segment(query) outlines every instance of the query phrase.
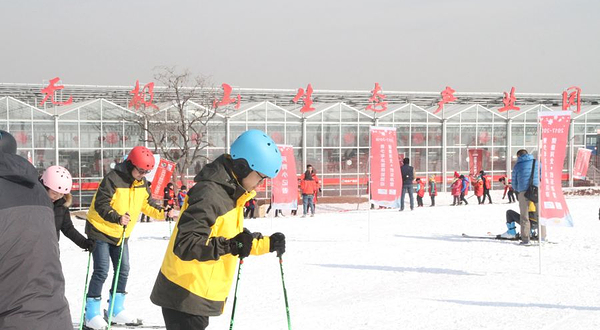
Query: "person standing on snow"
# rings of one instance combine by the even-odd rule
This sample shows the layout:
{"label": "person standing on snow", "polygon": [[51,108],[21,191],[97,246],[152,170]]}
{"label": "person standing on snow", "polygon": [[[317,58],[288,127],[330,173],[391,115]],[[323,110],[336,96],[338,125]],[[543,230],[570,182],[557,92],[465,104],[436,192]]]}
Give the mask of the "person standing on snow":
{"label": "person standing on snow", "polygon": [[425,187],[424,183],[422,183],[420,178],[418,178],[416,179],[417,187],[416,186],[417,194],[417,207],[423,207],[423,199],[425,192]]}
{"label": "person standing on snow", "polygon": [[16,154],[17,146],[15,138],[9,133],[0,129],[0,312],[0,329],[44,329],[69,330],[73,329],[68,302],[65,297],[65,283],[59,256],[59,249],[52,205],[47,193],[39,182],[37,170],[24,158]]}
{"label": "person standing on snow", "polygon": [[302,195],[303,211],[302,217],[306,217],[309,207],[311,212],[311,217],[314,217],[315,211],[315,204],[314,200],[318,191],[320,190],[320,183],[319,179],[313,169],[312,165],[308,164],[306,171],[301,178],[300,186]]}
{"label": "person standing on snow", "polygon": [[464,202],[466,206],[468,203],[465,197],[468,193],[469,187],[469,182],[468,178],[463,175],[460,175],[459,180],[460,178],[461,184],[460,196],[459,203],[460,203]]}
{"label": "person standing on snow", "polygon": [[455,174],[454,179],[451,185],[451,194],[453,197],[453,204],[450,205],[452,206],[456,206],[460,205],[460,196],[462,185],[462,179],[461,181],[460,176],[456,171]]}
{"label": "person standing on snow", "polygon": [[[521,221],[521,244],[528,245],[530,238],[530,227],[527,215],[530,201],[526,196],[525,198],[525,193],[529,188],[529,181],[532,180],[532,184],[537,187],[539,186],[539,165],[532,155],[528,154],[527,150],[522,149],[517,152],[517,159],[512,171],[512,185],[517,194],[519,205]],[[532,201],[535,205],[535,209],[537,210],[538,206],[536,201]],[[533,179],[531,176],[533,170]]]}
{"label": "person standing on snow", "polygon": [[477,198],[478,202],[478,204],[483,204],[482,199],[483,193],[484,195],[483,180],[479,177],[473,177],[474,182],[473,183],[474,193]]}
{"label": "person standing on snow", "polygon": [[[104,177],[93,199],[87,216],[86,233],[90,239],[96,239],[96,247],[92,253],[94,266],[87,294],[85,313],[85,324],[88,328],[97,329],[102,329],[108,325],[100,311],[102,287],[107,277],[109,269],[109,264],[112,260],[113,267],[118,264],[121,249],[123,249],[117,287],[115,297],[109,296],[109,306],[114,298],[112,321],[118,324],[140,324],[140,321],[135,318],[124,308],[125,292],[129,271],[128,239],[138,219],[141,212],[155,219],[165,219],[165,212],[161,202],[152,199],[145,175],[153,169],[155,162],[153,155],[147,147],[138,146],[133,148],[124,162],[116,165],[114,169]],[[114,290],[111,286],[110,295]],[[125,240],[121,240],[123,233]]]}
{"label": "person standing on snow", "polygon": [[506,182],[506,177],[502,177],[498,180],[504,185],[504,193],[502,199],[506,199],[504,198],[508,195],[509,202],[507,203],[512,203],[516,201],[515,197],[514,196],[514,190],[512,187],[512,182],[509,180],[510,181]]}
{"label": "person standing on snow", "polygon": [[486,195],[489,200],[489,204],[492,204],[492,200],[490,195],[490,191],[492,183],[491,178],[485,174],[486,173],[482,170],[481,169],[480,174],[481,179],[483,182],[483,196],[481,204],[484,204],[486,199]]}
{"label": "person standing on snow", "polygon": [[48,195],[53,204],[57,238],[60,239],[60,232],[62,231],[64,235],[81,248],[87,251],[93,251],[95,246],[95,241],[85,237],[75,228],[71,219],[69,208],[72,202],[72,196],[70,193],[72,186],[72,178],[70,172],[64,167],[54,165],[45,170],[39,180],[46,189]]}
{"label": "person standing on snow", "polygon": [[275,233],[270,236],[254,233],[243,227],[243,208],[245,203],[256,195],[255,188],[261,184],[264,179],[275,177],[279,171],[282,163],[281,155],[274,141],[264,133],[258,130],[248,130],[238,137],[231,147],[231,154],[223,154],[211,163],[206,165],[194,179],[196,184],[191,188],[172,235],[161,267],[151,294],[151,301],[162,308],[163,316],[167,330],[191,329],[202,330],[208,326],[209,317],[221,315],[235,275],[238,258],[275,252],[279,256],[285,252],[285,236],[281,233]]}
{"label": "person standing on snow", "polygon": [[435,177],[436,176],[432,175],[429,180],[429,193],[431,201],[431,205],[429,206],[435,206],[435,198],[437,195],[437,186],[435,181]]}
{"label": "person standing on snow", "polygon": [[407,157],[403,159],[403,165],[401,166],[402,184],[402,188],[400,204],[400,211],[404,211],[404,202],[405,194],[408,193],[410,202],[410,209],[412,210],[414,209],[413,190],[413,183],[415,175],[414,168],[408,164],[410,164],[410,159]]}
{"label": "person standing on snow", "polygon": [[187,187],[184,185],[182,185],[177,195],[178,205],[180,209],[183,207],[184,201],[187,195]]}

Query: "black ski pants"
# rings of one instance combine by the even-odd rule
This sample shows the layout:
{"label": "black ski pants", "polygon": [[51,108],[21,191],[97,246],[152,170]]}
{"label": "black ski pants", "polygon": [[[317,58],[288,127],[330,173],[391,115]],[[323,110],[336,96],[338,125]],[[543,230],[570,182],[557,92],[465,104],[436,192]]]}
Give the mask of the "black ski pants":
{"label": "black ski pants", "polygon": [[171,309],[165,308],[163,306],[162,311],[165,324],[167,330],[203,330],[207,328],[209,323],[209,318],[206,316],[201,316],[189,314]]}
{"label": "black ski pants", "polygon": [[492,202],[491,196],[490,195],[489,190],[484,188],[484,192],[482,202],[482,204],[485,203],[486,197],[487,196],[489,200],[490,205]]}

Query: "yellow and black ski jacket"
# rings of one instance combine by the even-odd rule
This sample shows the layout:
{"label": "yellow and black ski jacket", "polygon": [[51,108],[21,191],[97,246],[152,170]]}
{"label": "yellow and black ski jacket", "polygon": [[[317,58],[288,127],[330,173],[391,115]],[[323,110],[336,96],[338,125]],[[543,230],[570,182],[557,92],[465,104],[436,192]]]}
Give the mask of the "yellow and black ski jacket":
{"label": "yellow and black ski jacket", "polygon": [[[222,314],[225,304],[236,270],[238,258],[230,253],[229,240],[244,230],[243,223],[243,210],[245,202],[256,196],[254,191],[246,192],[237,182],[231,169],[232,163],[228,155],[222,155],[213,162],[205,166],[195,178],[196,183],[188,193],[175,228],[172,235],[163,262],[151,295],[151,301],[156,305],[194,315],[215,316]],[[251,254],[256,255],[269,253],[270,239],[257,233],[254,237]]]}
{"label": "yellow and black ski jacket", "polygon": [[89,210],[87,216],[85,231],[89,238],[104,241],[116,245],[120,245],[123,228],[119,223],[121,216],[128,212],[130,217],[130,221],[126,228],[125,235],[126,240],[129,236],[135,227],[141,212],[155,219],[164,219],[165,215],[160,202],[152,199],[146,178],[139,180],[135,180],[131,175],[127,168],[126,163],[121,163],[116,166],[114,170],[108,173],[101,182],[99,187],[94,196]]}

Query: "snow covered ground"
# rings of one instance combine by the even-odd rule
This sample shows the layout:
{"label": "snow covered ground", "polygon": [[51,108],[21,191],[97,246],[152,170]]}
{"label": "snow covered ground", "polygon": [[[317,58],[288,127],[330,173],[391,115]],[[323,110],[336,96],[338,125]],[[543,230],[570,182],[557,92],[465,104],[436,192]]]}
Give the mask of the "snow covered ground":
{"label": "snow covered ground", "polygon": [[[414,211],[378,210],[367,212],[367,204],[357,205],[317,205],[317,216],[313,218],[288,217],[245,220],[245,227],[265,234],[280,231],[286,234],[288,244],[283,263],[293,329],[530,329],[600,329],[600,246],[596,243],[600,229],[598,197],[571,197],[567,199],[575,224],[574,228],[548,228],[548,239],[559,244],[543,244],[541,274],[539,246],[524,247],[510,241],[468,239],[461,237],[462,232],[476,235],[505,232],[505,212],[509,207],[518,211],[518,206],[501,201],[499,192],[492,192],[495,204],[478,205],[474,197],[469,199],[470,205],[451,208],[449,195],[438,196],[437,207],[429,207],[429,197],[425,198],[425,206]],[[278,260],[273,254],[247,258],[242,269],[234,329],[287,329],[287,325]],[[163,222],[137,224],[130,242],[131,268],[126,306],[150,325],[164,325],[160,308],[150,302],[149,297],[167,245],[168,224]],[[61,237],[61,257],[66,280],[66,291],[74,323],[79,323],[87,259],[87,255],[65,238]],[[228,329],[233,299],[233,287],[223,316],[211,318],[209,329]],[[83,231],[84,221],[74,220],[78,229]],[[107,298],[110,285],[107,279],[104,289]]]}

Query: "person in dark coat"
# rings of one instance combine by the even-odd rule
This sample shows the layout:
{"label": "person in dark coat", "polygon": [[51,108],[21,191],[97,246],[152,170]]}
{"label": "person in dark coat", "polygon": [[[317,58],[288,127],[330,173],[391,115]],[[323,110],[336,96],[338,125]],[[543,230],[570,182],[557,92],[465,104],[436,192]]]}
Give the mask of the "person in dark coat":
{"label": "person in dark coat", "polygon": [[0,329],[51,329],[62,330],[73,329],[69,307],[65,294],[65,283],[61,265],[52,204],[43,186],[39,183],[37,170],[24,158],[16,154],[17,145],[15,139],[7,132],[0,129],[0,299]]}
{"label": "person in dark coat", "polygon": [[57,237],[60,241],[60,232],[62,231],[64,235],[81,248],[87,251],[93,251],[95,245],[95,241],[85,237],[75,228],[71,219],[69,208],[72,202],[72,196],[70,193],[72,186],[72,179],[71,175],[67,169],[61,166],[54,165],[45,170],[42,176],[40,177],[40,181],[44,186],[51,201],[53,202]]}
{"label": "person in dark coat", "polygon": [[410,201],[410,209],[413,210],[414,208],[413,190],[414,172],[414,168],[408,164],[410,164],[410,160],[407,156],[403,161],[403,166],[401,167],[402,181],[402,190],[400,204],[400,211],[404,211],[404,202],[405,194],[408,193]]}

